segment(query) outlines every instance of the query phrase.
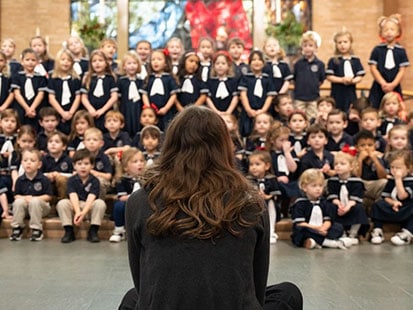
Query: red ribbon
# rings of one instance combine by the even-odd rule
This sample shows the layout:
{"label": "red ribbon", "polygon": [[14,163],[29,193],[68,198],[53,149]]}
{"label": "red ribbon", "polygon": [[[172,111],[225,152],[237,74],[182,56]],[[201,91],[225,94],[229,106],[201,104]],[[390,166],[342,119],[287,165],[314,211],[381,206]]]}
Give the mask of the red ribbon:
{"label": "red ribbon", "polygon": [[353,146],[348,145],[350,144],[345,144],[342,149],[341,151],[345,153],[350,154],[352,156],[356,156],[357,152],[357,149]]}

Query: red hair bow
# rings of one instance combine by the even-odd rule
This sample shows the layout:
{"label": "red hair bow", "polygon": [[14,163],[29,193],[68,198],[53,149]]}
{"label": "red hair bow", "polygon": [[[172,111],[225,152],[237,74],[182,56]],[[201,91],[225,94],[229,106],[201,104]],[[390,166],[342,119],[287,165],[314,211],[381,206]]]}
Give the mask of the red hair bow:
{"label": "red hair bow", "polygon": [[357,152],[357,149],[353,146],[348,145],[350,144],[345,144],[342,149],[341,151],[345,153],[350,154],[352,156],[356,156]]}
{"label": "red hair bow", "polygon": [[169,56],[170,54],[168,49],[166,47],[165,49],[164,47],[163,52],[165,56]]}
{"label": "red hair bow", "polygon": [[147,106],[144,105],[142,108],[142,110],[149,108],[152,108],[150,109],[154,110],[154,111],[157,115],[159,111],[159,109],[154,103],[150,103],[150,105],[149,106],[145,105]]}

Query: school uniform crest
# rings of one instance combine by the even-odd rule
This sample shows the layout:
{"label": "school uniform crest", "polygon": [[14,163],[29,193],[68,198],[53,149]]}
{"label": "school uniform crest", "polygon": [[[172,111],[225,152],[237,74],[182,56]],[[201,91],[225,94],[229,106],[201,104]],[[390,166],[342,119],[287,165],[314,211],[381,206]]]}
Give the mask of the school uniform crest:
{"label": "school uniform crest", "polygon": [[319,69],[317,65],[316,64],[312,64],[314,65],[311,65],[310,70],[313,72],[318,72]]}
{"label": "school uniform crest", "polygon": [[34,183],[33,187],[35,191],[41,191],[42,189],[42,184],[41,182],[38,182]]}
{"label": "school uniform crest", "polygon": [[92,185],[92,183],[88,183],[84,188],[84,189],[86,192],[90,192]]}
{"label": "school uniform crest", "polygon": [[103,162],[102,161],[98,161],[97,163],[96,161],[96,169],[100,171],[101,170],[103,170],[104,166]]}
{"label": "school uniform crest", "polygon": [[116,142],[116,146],[118,147],[122,147],[123,146],[123,142],[124,141],[120,140]]}
{"label": "school uniform crest", "polygon": [[69,167],[67,162],[62,162],[60,165],[61,172],[62,171],[67,171]]}

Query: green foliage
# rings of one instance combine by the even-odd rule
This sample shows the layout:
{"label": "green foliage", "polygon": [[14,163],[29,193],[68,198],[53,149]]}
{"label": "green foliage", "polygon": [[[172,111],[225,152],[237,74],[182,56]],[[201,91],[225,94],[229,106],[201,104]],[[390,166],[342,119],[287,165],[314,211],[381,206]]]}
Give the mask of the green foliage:
{"label": "green foliage", "polygon": [[298,48],[299,46],[300,39],[304,29],[304,24],[297,22],[296,18],[292,12],[287,12],[285,17],[280,24],[275,25],[269,24],[266,29],[266,34],[273,37],[277,38],[281,46],[285,49]]}
{"label": "green foliage", "polygon": [[79,19],[75,24],[77,31],[79,35],[83,40],[87,49],[92,50],[98,48],[100,43],[106,36],[106,30],[105,25],[100,24],[96,16],[92,18],[87,14],[87,15]]}

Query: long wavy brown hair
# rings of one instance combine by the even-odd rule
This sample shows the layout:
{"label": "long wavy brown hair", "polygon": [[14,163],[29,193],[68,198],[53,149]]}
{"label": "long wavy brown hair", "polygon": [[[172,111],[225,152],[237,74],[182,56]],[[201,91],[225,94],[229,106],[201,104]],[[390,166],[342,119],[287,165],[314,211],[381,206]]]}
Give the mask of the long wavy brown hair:
{"label": "long wavy brown hair", "polygon": [[259,216],[263,211],[263,204],[257,193],[235,167],[234,160],[229,133],[224,122],[220,116],[206,107],[192,106],[185,109],[171,122],[167,132],[159,161],[147,170],[145,188],[150,190],[149,203],[153,213],[147,221],[147,230],[154,236],[174,235],[189,238],[207,239],[217,237],[225,230],[235,236],[240,235],[245,228],[255,225],[259,220]]}

